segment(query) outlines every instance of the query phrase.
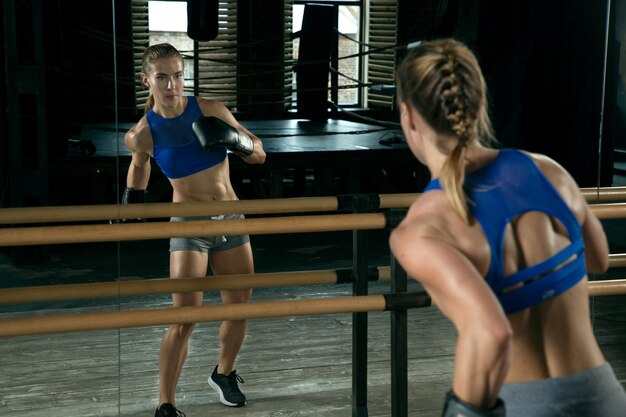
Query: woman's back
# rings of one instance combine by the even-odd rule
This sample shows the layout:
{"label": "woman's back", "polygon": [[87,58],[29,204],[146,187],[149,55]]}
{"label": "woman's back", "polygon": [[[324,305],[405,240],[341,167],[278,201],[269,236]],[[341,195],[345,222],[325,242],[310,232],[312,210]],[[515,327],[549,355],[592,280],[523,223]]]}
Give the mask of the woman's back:
{"label": "woman's back", "polygon": [[[509,301],[522,286],[534,282],[550,295],[546,301],[508,314],[513,331],[512,362],[505,382],[515,382],[541,379],[569,374],[601,365],[604,359],[594,337],[590,322],[586,275],[575,277],[577,284],[551,299],[551,287],[539,282],[546,277],[534,275],[525,281],[504,288],[501,295],[504,309],[524,306],[524,298],[518,296],[519,300]],[[489,277],[492,268],[502,267],[503,277],[508,277],[551,258],[572,244],[572,240],[562,221],[541,211],[525,211],[506,222],[500,262],[494,262],[494,249],[498,247],[492,236],[491,247],[485,236],[485,227],[489,228],[501,211],[500,207],[491,205],[483,209],[490,218],[469,224],[454,220],[454,212],[450,206],[447,216],[442,210],[438,210],[444,232],[474,264],[481,275]],[[573,180],[557,165],[545,157],[533,156],[533,161],[563,200],[574,216],[573,221],[582,224],[586,221],[585,204]],[[480,148],[476,153],[468,155],[468,165],[474,174],[491,165],[496,158],[491,150]],[[554,268],[557,274],[573,261],[574,255]],[[481,200],[470,202],[470,211],[477,211]],[[444,195],[440,195],[436,204],[439,208],[447,203]],[[527,189],[519,198],[526,201],[533,190]],[[531,289],[531,295],[526,297],[536,301],[536,289]],[[468,173],[468,186],[472,188],[473,173]],[[473,185],[479,187],[484,186],[479,179]],[[547,195],[541,194],[541,199],[548,199]],[[499,176],[498,181],[504,180]]]}
{"label": "woman's back", "polygon": [[601,224],[584,200],[576,183],[563,168],[549,158],[511,149],[488,149],[494,138],[487,105],[486,83],[476,57],[467,46],[452,39],[425,41],[409,51],[397,69],[396,84],[401,126],[411,152],[426,166],[434,179],[391,235],[390,244],[394,255],[410,276],[419,281],[445,316],[449,318],[457,330],[455,362],[451,388],[444,402],[444,415],[505,415],[517,416],[552,417],[558,415],[623,415],[626,397],[609,364],[605,362],[595,340],[590,323],[586,273],[603,273],[608,267],[608,244]]}
{"label": "woman's back", "polygon": [[[512,362],[506,382],[519,382],[568,375],[602,365],[605,361],[594,337],[590,319],[589,302],[587,287],[587,276],[577,284],[557,297],[527,309],[508,315],[514,331],[513,335]],[[505,238],[505,255],[508,261],[504,268],[507,275],[515,272],[521,267],[528,267],[549,257],[571,244],[571,239],[561,223],[553,217],[537,212],[530,212],[519,216]],[[563,170],[547,158],[535,155],[532,159],[553,186],[581,224],[588,220],[585,211],[586,206],[576,185]]]}

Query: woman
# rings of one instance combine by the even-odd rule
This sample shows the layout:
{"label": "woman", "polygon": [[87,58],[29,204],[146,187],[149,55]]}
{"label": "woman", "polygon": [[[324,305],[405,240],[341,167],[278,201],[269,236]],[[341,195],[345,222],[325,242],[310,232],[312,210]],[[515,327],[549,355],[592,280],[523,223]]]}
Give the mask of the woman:
{"label": "woman", "polygon": [[626,408],[626,395],[599,349],[591,326],[586,272],[603,273],[608,267],[608,244],[601,224],[591,211],[571,176],[557,163],[546,156],[510,149],[495,150],[489,147],[493,137],[487,106],[486,85],[476,58],[466,46],[453,39],[424,42],[410,51],[398,68],[396,84],[402,128],[411,151],[430,171],[432,179],[425,191],[412,205],[405,218],[389,239],[393,253],[410,276],[421,282],[439,308],[454,324],[458,335],[452,385],[444,406],[444,416],[502,416],[525,416],[623,416]]}
{"label": "woman", "polygon": [[[150,92],[145,115],[125,136],[125,144],[132,153],[132,160],[128,172],[124,202],[140,201],[145,194],[150,174],[150,158],[153,157],[173,187],[173,202],[206,202],[238,199],[230,182],[227,146],[237,153],[237,145],[228,145],[228,138],[217,138],[220,146],[207,146],[199,141],[198,134],[192,127],[195,120],[217,120],[221,125],[215,136],[240,136],[249,142],[248,152],[244,152],[243,160],[248,163],[259,164],[264,162],[265,156],[261,141],[240,125],[230,111],[221,102],[183,95],[184,68],[182,55],[170,44],[159,44],[148,47],[144,53],[141,76],[142,83]],[[214,275],[254,273],[252,252],[248,237],[241,236],[194,238],[174,238],[170,240],[170,278],[200,277],[206,275],[209,262]],[[155,415],[161,417],[179,415],[175,403],[176,386],[188,351],[188,343],[194,324],[178,324],[170,326],[162,341],[160,349],[160,388],[159,403]],[[238,388],[237,380],[242,381],[234,369],[234,363],[246,334],[246,321],[224,321],[219,330],[221,344],[218,362],[207,382],[219,393],[221,403],[230,406],[244,406],[245,397]],[[172,295],[174,307],[201,305],[203,292],[190,293],[176,293]],[[251,295],[251,290],[225,290],[220,293],[224,303],[246,303]],[[219,218],[243,218],[243,216],[227,215]],[[200,134],[207,137],[213,133],[205,131]],[[172,221],[183,221],[185,218],[172,218]]]}

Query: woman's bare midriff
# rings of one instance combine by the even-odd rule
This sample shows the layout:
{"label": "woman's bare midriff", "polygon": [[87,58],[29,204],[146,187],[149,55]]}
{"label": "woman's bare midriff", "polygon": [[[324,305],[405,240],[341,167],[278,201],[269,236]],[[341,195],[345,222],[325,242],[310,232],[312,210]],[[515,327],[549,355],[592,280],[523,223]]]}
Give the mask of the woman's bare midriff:
{"label": "woman's bare midriff", "polygon": [[238,199],[230,181],[228,158],[224,162],[189,176],[177,179],[170,179],[173,189],[173,202],[200,202],[221,201],[236,200]]}

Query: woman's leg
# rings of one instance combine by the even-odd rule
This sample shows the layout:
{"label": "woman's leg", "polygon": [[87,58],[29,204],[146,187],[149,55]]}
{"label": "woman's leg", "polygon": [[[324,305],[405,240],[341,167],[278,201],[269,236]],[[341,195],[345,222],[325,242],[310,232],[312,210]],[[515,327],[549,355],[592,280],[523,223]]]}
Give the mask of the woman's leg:
{"label": "woman's leg", "polygon": [[[218,362],[218,373],[226,375],[230,374],[234,367],[234,363],[242,345],[245,337],[247,326],[247,321],[243,320],[225,321],[221,323],[220,330],[220,352]],[[215,251],[211,253],[211,263],[212,271],[216,275],[243,274],[254,273],[254,267],[252,251],[250,243],[247,242],[242,245],[223,251]],[[224,304],[237,303],[245,303],[249,301],[252,293],[252,289],[246,289],[242,290],[225,290],[221,291],[222,300]]]}
{"label": "woman's leg", "polygon": [[[175,395],[177,383],[188,352],[188,342],[195,325],[191,324],[175,324],[170,326],[163,339],[160,346],[159,368],[160,380],[160,391],[159,404],[168,403],[175,404]],[[206,276],[208,258],[208,254],[197,251],[172,251],[170,255],[170,277],[174,279],[178,278],[201,277]],[[201,291],[192,293],[172,293],[173,307],[188,306],[196,306],[201,305],[203,295]]]}

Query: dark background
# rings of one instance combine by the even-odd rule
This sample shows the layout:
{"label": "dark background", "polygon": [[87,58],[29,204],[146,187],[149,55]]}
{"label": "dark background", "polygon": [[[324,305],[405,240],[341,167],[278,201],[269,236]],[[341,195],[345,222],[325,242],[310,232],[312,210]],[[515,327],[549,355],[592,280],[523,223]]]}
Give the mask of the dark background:
{"label": "dark background", "polygon": [[[569,170],[582,187],[612,185],[615,152],[624,142],[618,108],[618,92],[623,90],[619,74],[619,47],[615,27],[615,9],[607,23],[607,2],[578,0],[515,0],[504,2],[496,0],[398,0],[397,43],[401,44],[420,39],[453,36],[468,43],[477,53],[489,85],[493,119],[500,145],[518,147],[552,156]],[[77,166],[75,175],[49,176],[60,167],[71,173],[72,160],[69,138],[79,135],[84,126],[95,123],[134,122],[142,115],[136,108],[133,86],[137,75],[133,66],[131,0],[116,0],[114,14],[110,1],[50,0],[11,0],[5,2],[4,30],[0,34],[4,48],[1,67],[4,91],[0,105],[0,135],[0,207],[66,204],[92,204],[87,193],[81,193],[84,199],[60,200],[58,190],[88,186],[90,180],[77,178],[91,175],[92,170]],[[272,2],[272,7],[262,8],[245,1],[239,1],[238,35],[245,39],[255,38],[259,33],[283,28],[283,1]],[[281,54],[259,54],[259,48],[242,47],[238,54],[243,66],[262,58],[265,65],[281,58]],[[239,112],[237,118],[291,118],[300,116],[287,108],[269,111]],[[397,121],[396,109],[364,109],[356,112],[382,120]],[[42,21],[33,21],[32,11],[40,3],[42,8]],[[117,192],[107,189],[107,201],[114,204]],[[10,121],[18,118],[19,131],[9,129]],[[254,80],[246,79],[245,89],[254,90]],[[605,51],[608,56],[605,80]],[[400,50],[395,59],[401,59],[403,54]]]}

